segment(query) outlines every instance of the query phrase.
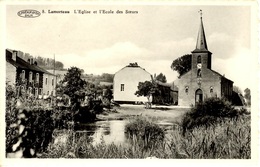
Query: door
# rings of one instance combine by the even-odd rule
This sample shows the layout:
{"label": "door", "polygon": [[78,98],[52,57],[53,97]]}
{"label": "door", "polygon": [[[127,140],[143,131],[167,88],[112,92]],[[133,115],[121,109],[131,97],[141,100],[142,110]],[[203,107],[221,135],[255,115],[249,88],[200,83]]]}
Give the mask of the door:
{"label": "door", "polygon": [[203,93],[201,89],[197,89],[199,90],[196,90],[195,95],[195,104],[200,103],[203,101]]}

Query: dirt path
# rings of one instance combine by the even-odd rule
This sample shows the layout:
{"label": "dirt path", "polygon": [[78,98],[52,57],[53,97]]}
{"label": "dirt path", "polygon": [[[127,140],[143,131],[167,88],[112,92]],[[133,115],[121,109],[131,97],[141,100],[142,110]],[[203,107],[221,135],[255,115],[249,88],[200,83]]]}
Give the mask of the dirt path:
{"label": "dirt path", "polygon": [[189,108],[184,108],[176,106],[152,106],[152,108],[150,109],[145,109],[143,105],[122,105],[119,107],[113,107],[115,108],[111,111],[116,110],[116,112],[106,112],[103,114],[97,115],[97,118],[103,120],[114,120],[127,119],[136,116],[145,116],[152,117],[160,121],[169,122],[179,122],[181,119],[182,115],[189,111]]}

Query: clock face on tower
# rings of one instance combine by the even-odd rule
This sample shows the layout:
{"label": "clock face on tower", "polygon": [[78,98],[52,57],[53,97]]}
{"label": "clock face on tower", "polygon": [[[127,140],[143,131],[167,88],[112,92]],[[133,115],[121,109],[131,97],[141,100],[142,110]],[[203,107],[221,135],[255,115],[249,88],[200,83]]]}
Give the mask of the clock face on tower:
{"label": "clock face on tower", "polygon": [[200,64],[202,63],[198,63],[197,65],[197,69],[198,67],[200,69],[202,65]]}

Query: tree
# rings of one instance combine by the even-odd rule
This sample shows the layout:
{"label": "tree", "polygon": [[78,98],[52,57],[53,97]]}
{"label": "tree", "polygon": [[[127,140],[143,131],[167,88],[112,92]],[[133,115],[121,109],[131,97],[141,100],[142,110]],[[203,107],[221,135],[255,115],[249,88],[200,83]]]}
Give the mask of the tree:
{"label": "tree", "polygon": [[234,85],[233,87],[233,91],[237,93],[242,95],[242,93],[241,89],[237,86]]}
{"label": "tree", "polygon": [[171,65],[171,69],[178,72],[179,74],[179,76],[177,77],[179,77],[190,70],[191,68],[191,54],[185,54],[187,55],[183,55],[183,56],[178,58],[173,61]]}
{"label": "tree", "polygon": [[246,88],[244,91],[245,95],[244,93],[245,100],[246,99],[248,107],[249,106],[251,106],[251,92],[249,88]]}
{"label": "tree", "polygon": [[63,63],[59,61],[56,61],[55,64],[55,68],[58,69],[63,69],[64,67]]}
{"label": "tree", "polygon": [[163,83],[166,83],[167,81],[166,76],[164,74],[160,73],[157,77],[155,73],[155,78],[158,82],[159,81]]}
{"label": "tree", "polygon": [[100,76],[105,80],[103,81],[109,82],[113,82],[113,79],[114,75],[112,74],[104,73]]}
{"label": "tree", "polygon": [[86,81],[82,79],[81,78],[81,71],[79,68],[75,67],[71,67],[65,75],[64,79],[61,81],[62,87],[64,94],[68,95],[70,98],[72,107],[74,104],[78,105],[78,99],[82,97],[84,93],[84,86],[86,85]]}
{"label": "tree", "polygon": [[136,94],[139,98],[139,96],[143,96],[147,97],[148,101],[148,102],[149,106],[148,104],[147,108],[151,108],[151,105],[150,98],[152,95],[153,94],[158,92],[159,91],[157,86],[156,82],[152,81],[153,82],[149,81],[144,81],[146,82],[139,82],[138,87],[137,86],[138,90],[135,92],[135,96]]}

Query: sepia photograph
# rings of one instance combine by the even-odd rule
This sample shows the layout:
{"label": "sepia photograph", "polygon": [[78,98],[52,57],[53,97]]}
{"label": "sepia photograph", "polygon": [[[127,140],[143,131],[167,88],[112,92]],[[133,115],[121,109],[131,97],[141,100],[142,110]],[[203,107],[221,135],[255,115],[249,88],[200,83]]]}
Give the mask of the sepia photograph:
{"label": "sepia photograph", "polygon": [[226,4],[220,0],[221,4],[199,3],[84,3],[49,3],[1,4],[4,28],[1,32],[3,40],[2,50],[1,77],[3,99],[2,108],[3,157],[6,162],[23,159],[30,161],[36,159],[40,162],[58,159],[71,160],[104,159],[158,159],[184,160],[214,160],[218,159],[233,160],[246,160],[239,164],[255,165],[259,149],[258,121],[259,107],[259,66],[257,30],[258,20],[255,1]]}

